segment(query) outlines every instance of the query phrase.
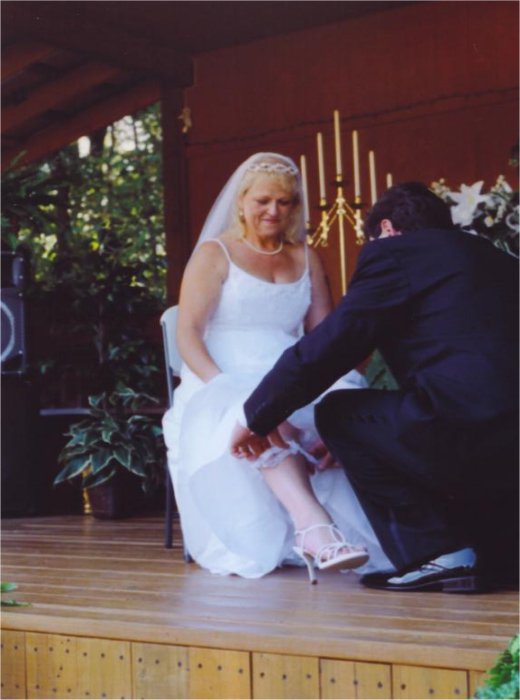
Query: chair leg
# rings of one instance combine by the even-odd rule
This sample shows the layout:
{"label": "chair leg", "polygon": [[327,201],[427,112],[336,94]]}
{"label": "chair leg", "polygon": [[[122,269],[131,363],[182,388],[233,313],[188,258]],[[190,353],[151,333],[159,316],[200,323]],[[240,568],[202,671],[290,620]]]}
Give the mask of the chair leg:
{"label": "chair leg", "polygon": [[164,538],[165,548],[171,549],[173,546],[173,486],[167,464],[165,469],[166,475],[165,482],[166,500],[165,509]]}
{"label": "chair leg", "polygon": [[183,551],[184,559],[186,563],[190,563],[194,561],[193,560],[185,544],[183,546]]}
{"label": "chair leg", "polygon": [[[165,511],[164,538],[165,548],[169,549],[173,548],[173,524],[174,496],[173,485],[167,463],[165,468],[166,476],[165,480],[166,500]],[[183,541],[183,555],[185,562],[189,563],[194,562],[186,546]]]}

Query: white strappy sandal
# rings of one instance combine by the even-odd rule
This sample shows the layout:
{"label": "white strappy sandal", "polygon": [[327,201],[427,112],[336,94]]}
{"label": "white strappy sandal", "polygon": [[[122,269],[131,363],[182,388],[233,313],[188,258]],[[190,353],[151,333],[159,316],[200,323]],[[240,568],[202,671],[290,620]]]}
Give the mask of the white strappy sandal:
{"label": "white strappy sandal", "polygon": [[[352,545],[347,542],[338,528],[332,523],[324,523],[311,526],[305,529],[295,531],[295,536],[301,537],[300,545],[293,547],[294,552],[303,559],[307,566],[311,585],[317,583],[315,568],[322,570],[331,570],[356,568],[366,563],[370,557],[365,547]],[[327,528],[333,537],[333,541],[322,546],[316,553],[312,553],[304,547],[306,534],[318,528]]]}

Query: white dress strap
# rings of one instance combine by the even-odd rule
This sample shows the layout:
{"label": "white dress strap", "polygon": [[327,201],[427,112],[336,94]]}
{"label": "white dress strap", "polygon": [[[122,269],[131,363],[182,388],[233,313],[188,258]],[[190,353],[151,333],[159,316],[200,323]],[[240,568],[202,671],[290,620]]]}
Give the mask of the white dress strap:
{"label": "white dress strap", "polygon": [[308,271],[309,269],[309,247],[307,243],[308,242],[304,242],[305,256],[305,271]]}
{"label": "white dress strap", "polygon": [[219,239],[217,238],[212,238],[214,239],[209,239],[203,242],[204,243],[209,243],[213,242],[219,244],[219,245],[223,251],[229,263],[232,263],[232,261],[228,250],[226,245]]}

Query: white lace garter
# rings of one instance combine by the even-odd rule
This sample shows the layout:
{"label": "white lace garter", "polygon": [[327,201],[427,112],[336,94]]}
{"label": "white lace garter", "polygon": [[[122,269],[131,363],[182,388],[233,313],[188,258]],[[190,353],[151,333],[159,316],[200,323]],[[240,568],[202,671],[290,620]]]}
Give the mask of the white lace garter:
{"label": "white lace garter", "polygon": [[266,468],[274,468],[290,455],[302,454],[306,460],[312,464],[318,464],[319,460],[309,453],[299,444],[292,440],[286,440],[288,447],[285,448],[273,446],[266,450],[252,465],[254,467],[259,469]]}

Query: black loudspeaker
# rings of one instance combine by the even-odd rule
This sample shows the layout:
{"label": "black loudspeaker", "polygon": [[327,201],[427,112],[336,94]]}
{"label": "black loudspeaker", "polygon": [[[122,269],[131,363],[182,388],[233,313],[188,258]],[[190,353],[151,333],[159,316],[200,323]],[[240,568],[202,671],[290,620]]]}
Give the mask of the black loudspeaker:
{"label": "black loudspeaker", "polygon": [[26,328],[24,291],[28,274],[28,264],[27,259],[24,255],[14,252],[2,252],[2,285],[0,302],[1,314],[1,374],[9,374],[24,375],[27,369]]}
{"label": "black loudspeaker", "polygon": [[2,393],[1,410],[1,504],[3,517],[33,515],[36,509],[37,471],[35,463],[37,432],[38,406],[34,384],[28,375],[27,367],[25,302],[24,295],[29,268],[27,256],[22,252],[1,251],[2,284],[0,301],[1,311],[1,389]]}
{"label": "black loudspeaker", "polygon": [[37,440],[38,411],[34,384],[22,375],[2,373],[1,428],[1,501],[2,517],[23,516],[35,515],[36,510],[36,500],[38,491]]}

